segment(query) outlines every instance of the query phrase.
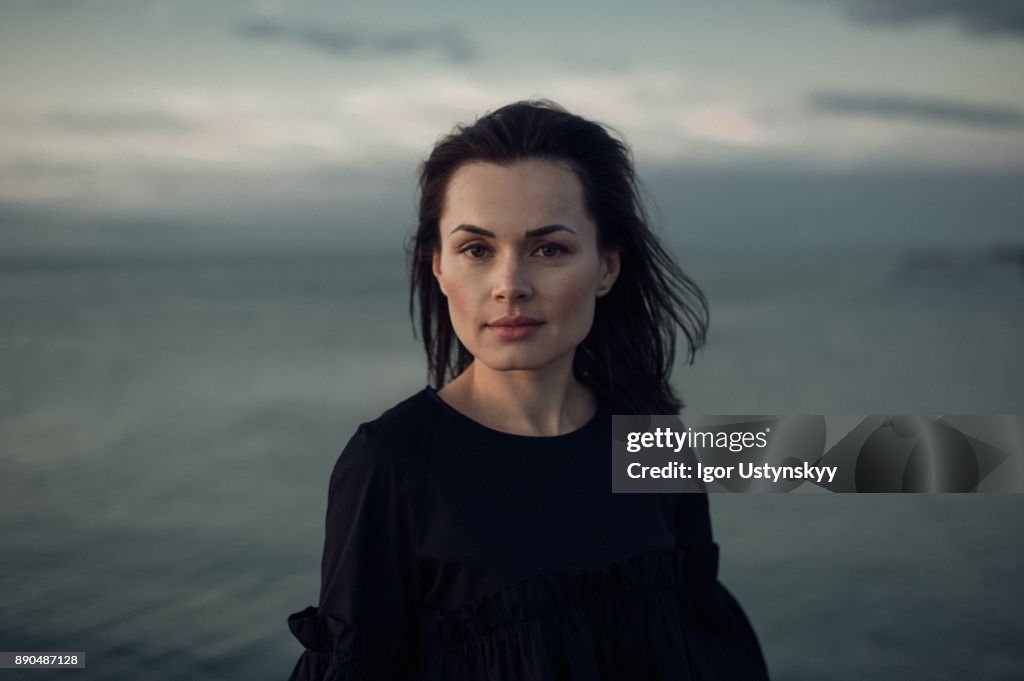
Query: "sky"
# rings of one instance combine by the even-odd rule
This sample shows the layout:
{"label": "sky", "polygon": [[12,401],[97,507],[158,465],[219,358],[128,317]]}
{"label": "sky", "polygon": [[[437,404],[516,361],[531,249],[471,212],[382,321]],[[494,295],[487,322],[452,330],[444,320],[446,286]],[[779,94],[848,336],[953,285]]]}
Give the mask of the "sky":
{"label": "sky", "polygon": [[833,239],[859,229],[874,237],[1011,240],[1024,213],[1019,181],[1024,177],[1024,5],[1014,0],[694,0],[671,2],[387,2],[361,3],[261,0],[255,2],[8,0],[0,6],[0,201],[0,249],[114,248],[127,242],[164,247],[272,243],[386,246],[407,232],[414,212],[416,166],[450,128],[514,100],[542,96],[611,126],[632,146],[639,171],[670,229],[688,228],[697,241]]}

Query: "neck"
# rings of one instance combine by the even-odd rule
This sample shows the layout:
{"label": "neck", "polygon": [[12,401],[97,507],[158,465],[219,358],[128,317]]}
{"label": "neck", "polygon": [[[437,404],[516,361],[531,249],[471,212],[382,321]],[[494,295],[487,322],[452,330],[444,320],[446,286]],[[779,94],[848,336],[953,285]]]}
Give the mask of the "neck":
{"label": "neck", "polygon": [[494,371],[476,360],[461,374],[438,393],[441,397],[460,412],[489,427],[509,433],[534,436],[547,436],[563,434],[576,430],[588,422],[596,409],[596,399],[573,375],[570,357],[556,365],[537,370]]}

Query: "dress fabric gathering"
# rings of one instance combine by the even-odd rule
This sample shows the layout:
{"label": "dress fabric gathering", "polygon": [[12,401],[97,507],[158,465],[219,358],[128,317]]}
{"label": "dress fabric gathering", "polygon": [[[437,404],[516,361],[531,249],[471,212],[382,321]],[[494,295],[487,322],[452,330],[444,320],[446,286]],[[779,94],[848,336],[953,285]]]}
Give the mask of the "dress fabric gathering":
{"label": "dress fabric gathering", "polygon": [[293,668],[290,681],[506,681],[601,681],[614,679],[755,681],[769,678],[759,644],[745,612],[717,579],[718,547],[712,540],[706,493],[618,494],[611,493],[611,411],[603,401],[586,426],[553,438],[520,436],[493,430],[454,410],[429,386],[372,421],[361,425],[339,457],[330,477],[319,603],[288,616],[289,628],[305,649]]}

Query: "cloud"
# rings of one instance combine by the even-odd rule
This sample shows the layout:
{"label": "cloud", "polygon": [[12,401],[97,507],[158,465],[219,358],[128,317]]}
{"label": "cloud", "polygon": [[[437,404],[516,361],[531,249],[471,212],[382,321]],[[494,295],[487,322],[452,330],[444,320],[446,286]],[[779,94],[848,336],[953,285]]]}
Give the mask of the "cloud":
{"label": "cloud", "polygon": [[893,119],[924,123],[935,123],[994,129],[1024,129],[1024,110],[1012,107],[981,105],[968,102],[890,94],[819,91],[809,95],[807,104],[811,111],[820,113]]}
{"label": "cloud", "polygon": [[[1024,111],[1004,107],[867,93],[816,91],[806,101],[771,107],[745,93],[696,83],[679,73],[664,70],[480,77],[457,70],[441,69],[434,75],[419,73],[384,80],[371,73],[297,97],[272,89],[232,87],[149,90],[128,93],[100,108],[68,102],[59,107],[0,111],[0,127],[11,133],[0,139],[0,201],[110,212],[178,214],[192,209],[197,219],[218,212],[260,221],[285,220],[293,208],[328,216],[360,203],[390,205],[397,192],[411,197],[416,166],[440,135],[496,107],[517,99],[549,97],[583,116],[613,125],[631,146],[642,171],[660,167],[777,168],[790,167],[823,169],[892,166],[946,168],[1021,169],[1024,165]],[[951,125],[900,125],[899,120]]]}
{"label": "cloud", "polygon": [[65,109],[51,114],[46,118],[51,125],[70,131],[93,134],[150,133],[175,135],[196,132],[198,128],[195,122],[170,112],[158,110],[120,111],[79,111]]}
{"label": "cloud", "polygon": [[933,21],[952,21],[968,32],[980,35],[1008,34],[1018,39],[1024,39],[1024,3],[1017,0],[827,0],[844,8],[850,19],[866,23],[899,26],[904,26]]}
{"label": "cloud", "polygon": [[33,0],[31,3],[31,8],[43,11],[60,11],[79,8],[81,4],[78,0]]}
{"label": "cloud", "polygon": [[244,21],[236,29],[239,34],[251,40],[287,43],[297,45],[337,57],[356,55],[389,56],[418,54],[424,52],[437,52],[452,63],[466,63],[475,60],[478,55],[477,49],[465,32],[454,26],[402,30],[374,31],[361,27],[335,27],[300,25],[279,17],[265,16]]}
{"label": "cloud", "polygon": [[740,111],[726,107],[716,107],[717,108],[698,109],[687,115],[685,120],[691,133],[696,136],[732,144],[750,144],[755,145],[763,141],[764,134],[757,124],[752,121]]}

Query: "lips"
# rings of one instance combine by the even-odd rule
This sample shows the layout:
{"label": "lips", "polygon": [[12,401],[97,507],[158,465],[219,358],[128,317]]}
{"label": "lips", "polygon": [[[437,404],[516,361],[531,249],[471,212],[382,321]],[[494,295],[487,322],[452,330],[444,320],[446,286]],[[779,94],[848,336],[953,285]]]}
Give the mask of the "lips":
{"label": "lips", "polygon": [[539,325],[544,322],[531,317],[523,315],[519,315],[514,317],[506,316],[487,323],[487,326],[496,327],[505,327],[534,326]]}
{"label": "lips", "polygon": [[520,340],[526,338],[532,334],[543,322],[534,318],[522,315],[512,317],[507,316],[487,322],[486,327],[503,340]]}

